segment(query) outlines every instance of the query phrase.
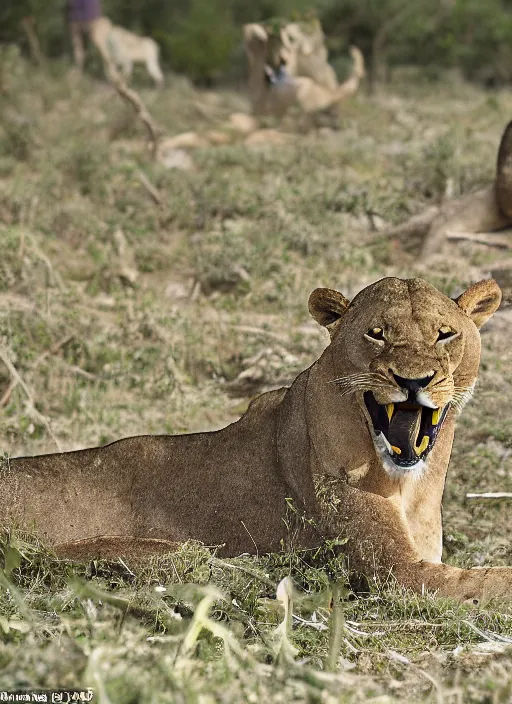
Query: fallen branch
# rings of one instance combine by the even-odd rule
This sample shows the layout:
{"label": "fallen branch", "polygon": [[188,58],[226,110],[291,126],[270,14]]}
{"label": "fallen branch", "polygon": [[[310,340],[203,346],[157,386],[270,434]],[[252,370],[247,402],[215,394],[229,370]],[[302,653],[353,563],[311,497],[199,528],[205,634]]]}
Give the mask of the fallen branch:
{"label": "fallen branch", "polygon": [[467,493],[466,496],[467,499],[512,499],[512,492],[488,492],[484,493]]}
{"label": "fallen branch", "polygon": [[69,334],[62,338],[49,349],[44,352],[36,359],[32,365],[32,370],[38,367],[48,356],[58,354],[56,353],[74,339],[74,334]]}
{"label": "fallen branch", "polygon": [[470,241],[488,246],[504,249],[512,249],[512,241],[508,238],[497,235],[495,236],[491,235],[459,232],[461,233],[454,232],[447,235],[447,240],[458,241]]}
{"label": "fallen branch", "polygon": [[152,117],[143,101],[135,91],[129,88],[120,74],[117,70],[110,62],[106,62],[106,72],[112,84],[121,97],[135,109],[139,118],[147,129],[150,152],[154,158],[156,155],[160,131],[155,124]]}
{"label": "fallen branch", "polygon": [[146,189],[151,197],[158,206],[162,203],[162,196],[156,188],[150,181],[144,172],[140,170],[137,170],[136,174],[140,182]]}
{"label": "fallen branch", "polygon": [[76,365],[68,364],[63,360],[59,360],[59,363],[67,368],[69,371],[90,381],[96,381],[101,378],[97,375],[87,371]]}
{"label": "fallen branch", "polygon": [[5,407],[9,403],[12,393],[16,387],[18,382],[13,378],[0,399],[0,407]]}

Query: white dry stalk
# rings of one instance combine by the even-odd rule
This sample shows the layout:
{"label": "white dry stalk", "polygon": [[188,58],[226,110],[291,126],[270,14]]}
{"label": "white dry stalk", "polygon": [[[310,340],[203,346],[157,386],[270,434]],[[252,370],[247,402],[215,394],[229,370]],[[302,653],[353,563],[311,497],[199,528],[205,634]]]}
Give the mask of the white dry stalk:
{"label": "white dry stalk", "polygon": [[189,654],[193,649],[201,632],[203,629],[209,612],[216,598],[214,594],[207,594],[200,602],[196,608],[190,626],[187,631],[181,647],[181,655],[183,656]]}
{"label": "white dry stalk", "polygon": [[107,653],[107,649],[103,647],[96,647],[91,651],[89,656],[84,679],[86,686],[93,689],[98,699],[98,704],[113,704],[108,696],[102,672],[103,666],[103,662]]}
{"label": "white dry stalk", "polygon": [[466,493],[466,499],[512,499],[512,492],[487,492],[485,493]]}
{"label": "white dry stalk", "polygon": [[341,602],[341,586],[339,582],[334,582],[332,589],[332,605],[329,634],[329,642],[328,653],[325,662],[325,670],[332,672],[336,672],[338,668],[338,661],[341,650],[342,642],[345,640],[344,635],[345,625],[343,608]]}
{"label": "white dry stalk", "polygon": [[213,636],[222,640],[226,657],[230,657],[232,652],[240,659],[247,659],[247,655],[234,636],[226,627],[209,617],[209,613],[214,602],[223,598],[221,593],[211,587],[196,608],[193,616],[191,624],[186,633],[180,649],[180,657],[185,657],[191,653],[194,648],[202,629],[210,631]]}
{"label": "white dry stalk", "polygon": [[275,631],[276,643],[275,649],[276,659],[284,661],[286,663],[291,663],[298,654],[298,651],[289,639],[289,635],[291,631],[293,611],[293,583],[290,577],[286,577],[277,585],[276,596],[283,606],[284,610],[284,618]]}

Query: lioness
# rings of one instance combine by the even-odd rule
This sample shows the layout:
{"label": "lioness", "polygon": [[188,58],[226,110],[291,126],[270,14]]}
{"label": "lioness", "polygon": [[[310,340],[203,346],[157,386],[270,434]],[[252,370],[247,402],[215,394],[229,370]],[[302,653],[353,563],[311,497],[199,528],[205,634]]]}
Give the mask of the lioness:
{"label": "lioness", "polygon": [[134,63],[139,62],[144,63],[149,74],[158,86],[162,85],[164,77],[159,64],[159,48],[156,42],[150,37],[141,37],[121,27],[114,25],[107,17],[100,17],[90,23],[90,35],[93,42],[98,49],[106,65],[107,72],[113,67],[120,70],[126,81],[130,78]]}
{"label": "lioness", "polygon": [[[103,447],[67,453],[10,459],[0,474],[0,512],[3,522],[34,528],[62,555],[77,556],[153,553],[190,538],[222,547],[224,555],[276,551],[289,536],[286,520],[290,501],[304,518],[294,529],[294,538],[302,547],[317,545],[325,535],[349,538],[344,548],[351,566],[361,572],[387,574],[391,569],[400,583],[416,590],[435,590],[441,595],[474,600],[512,595],[512,568],[460,569],[442,564],[441,502],[457,416],[473,392],[480,360],[480,326],[496,311],[502,295],[494,280],[479,281],[453,301],[421,279],[385,278],[364,289],[350,303],[339,291],[317,288],[308,299],[311,315],[330,332],[331,342],[317,361],[298,376],[291,386],[258,396],[240,420],[219,431],[179,436],[141,436],[128,438]],[[322,487],[317,497],[315,481]]]}
{"label": "lioness", "polygon": [[365,75],[364,57],[357,47],[349,48],[354,63],[351,75],[344,83],[339,84],[334,70],[328,63],[323,31],[317,20],[303,25],[299,23],[286,23],[279,27],[266,27],[262,24],[253,23],[244,25],[243,32],[245,49],[249,65],[248,87],[253,110],[256,115],[269,114],[282,117],[293,104],[298,103],[304,113],[311,114],[334,106],[357,91],[360,81]]}

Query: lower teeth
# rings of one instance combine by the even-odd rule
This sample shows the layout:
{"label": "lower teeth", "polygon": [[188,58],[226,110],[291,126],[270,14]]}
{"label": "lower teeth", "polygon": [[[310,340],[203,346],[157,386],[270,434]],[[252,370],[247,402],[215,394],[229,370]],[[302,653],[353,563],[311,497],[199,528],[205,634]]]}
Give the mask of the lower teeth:
{"label": "lower teeth", "polygon": [[424,436],[420,445],[419,446],[414,448],[415,453],[419,456],[427,449],[429,442],[429,438],[428,436]]}

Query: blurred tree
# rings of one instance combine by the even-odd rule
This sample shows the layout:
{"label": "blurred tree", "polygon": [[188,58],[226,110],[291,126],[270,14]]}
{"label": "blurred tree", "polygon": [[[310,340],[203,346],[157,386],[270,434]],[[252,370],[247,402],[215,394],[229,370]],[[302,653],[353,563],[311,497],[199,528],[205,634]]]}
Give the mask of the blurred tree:
{"label": "blurred tree", "polygon": [[68,42],[67,32],[65,31],[66,19],[66,0],[46,0],[42,2],[38,0],[1,0],[0,5],[0,41],[21,43],[24,49],[28,49],[27,38],[21,23],[26,18],[33,18],[33,26],[39,40],[42,52],[45,56],[58,56],[62,54]]}
{"label": "blurred tree", "polygon": [[239,41],[239,30],[234,24],[230,6],[230,0],[191,0],[188,11],[177,16],[172,30],[167,33],[163,31],[158,32],[155,37],[160,42],[165,56],[175,70],[187,73],[193,80],[210,83],[226,68],[235,46]]}
{"label": "blurred tree", "polygon": [[390,64],[396,62],[396,46],[400,45],[403,51],[409,50],[417,53],[418,42],[440,24],[451,11],[452,0],[416,0],[412,3],[408,0],[384,0],[320,0],[318,10],[324,30],[330,39],[329,45],[335,54],[346,50],[347,41],[358,46],[366,57],[370,84],[386,78]]}

